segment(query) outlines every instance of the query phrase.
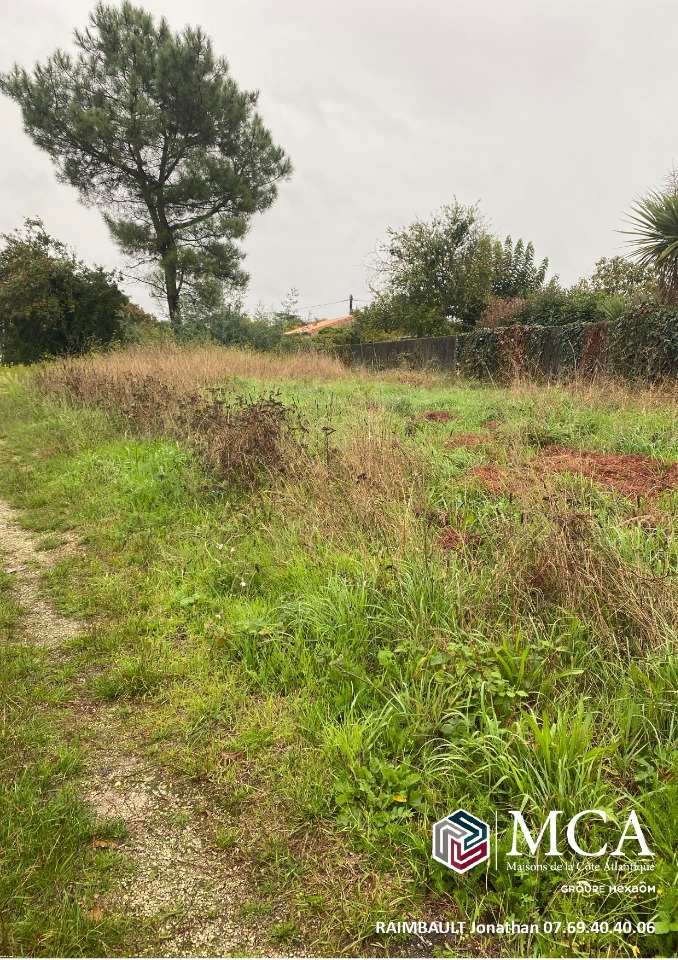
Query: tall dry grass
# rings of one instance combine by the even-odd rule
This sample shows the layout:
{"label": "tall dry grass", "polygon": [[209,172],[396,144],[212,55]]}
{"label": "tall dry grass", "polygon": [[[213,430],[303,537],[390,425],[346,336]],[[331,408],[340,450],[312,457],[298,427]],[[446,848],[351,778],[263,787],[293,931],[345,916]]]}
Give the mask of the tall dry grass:
{"label": "tall dry grass", "polygon": [[98,397],[104,384],[110,389],[116,387],[122,394],[129,381],[153,378],[180,391],[192,391],[201,386],[215,385],[233,376],[252,378],[259,380],[318,379],[324,380],[341,379],[356,375],[337,359],[321,353],[298,353],[282,356],[216,345],[183,346],[170,344],[132,348],[115,352],[79,358],[69,358],[45,364],[36,374],[39,385],[48,392],[59,392],[61,385],[77,379],[81,384],[81,394]]}
{"label": "tall dry grass", "polygon": [[[111,399],[125,396],[134,382],[156,380],[174,393],[189,392],[223,383],[233,376],[265,381],[302,380],[372,382],[394,382],[415,388],[432,390],[454,384],[463,385],[464,381],[441,370],[400,368],[381,371],[359,366],[348,366],[338,359],[322,352],[302,352],[282,356],[215,344],[201,345],[168,344],[128,348],[119,351],[79,358],[68,358],[47,363],[35,370],[36,384],[47,393],[62,394],[71,393],[77,383],[77,400],[101,404],[109,393]],[[557,396],[565,394],[583,404],[642,409],[670,408],[678,418],[678,383],[633,383],[601,378],[572,380],[566,383],[539,383],[523,376],[517,376],[509,382],[485,384],[484,389],[495,389],[514,400],[530,400],[546,410]]]}

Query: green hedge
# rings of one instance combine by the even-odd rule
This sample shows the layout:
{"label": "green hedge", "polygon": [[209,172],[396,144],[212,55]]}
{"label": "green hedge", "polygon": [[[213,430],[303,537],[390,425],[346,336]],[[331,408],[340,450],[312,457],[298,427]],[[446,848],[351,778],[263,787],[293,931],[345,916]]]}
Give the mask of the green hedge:
{"label": "green hedge", "polygon": [[556,326],[521,325],[498,328],[483,328],[455,336],[351,345],[337,348],[343,359],[366,362],[378,367],[400,365],[420,365],[422,358],[438,362],[443,368],[475,378],[505,379],[516,374],[527,374],[540,378],[568,378],[579,375],[592,376],[599,373],[631,379],[655,380],[678,376],[678,311],[648,305],[613,322],[578,323]]}

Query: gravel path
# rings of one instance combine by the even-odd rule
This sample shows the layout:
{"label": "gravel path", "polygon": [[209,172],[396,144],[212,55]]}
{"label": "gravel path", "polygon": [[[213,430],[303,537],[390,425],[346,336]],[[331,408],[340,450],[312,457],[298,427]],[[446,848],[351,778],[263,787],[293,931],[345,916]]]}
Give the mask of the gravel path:
{"label": "gravel path", "polygon": [[[84,787],[85,797],[98,817],[123,819],[129,833],[119,850],[127,856],[130,869],[118,888],[99,908],[160,922],[160,941],[148,948],[155,955],[164,957],[275,955],[275,951],[262,949],[257,929],[238,918],[238,906],[253,898],[252,883],[243,864],[215,846],[213,822],[218,822],[218,813],[210,808],[210,798],[189,781],[171,782],[170,774],[136,751],[114,707],[89,699],[82,679],[83,694],[72,704],[73,718],[89,747]],[[68,656],[67,642],[83,630],[81,624],[60,614],[42,594],[40,584],[42,571],[70,546],[38,552],[30,535],[19,526],[19,514],[0,500],[0,562],[13,579],[16,596],[24,610],[21,631],[26,641],[42,645],[60,656]]]}

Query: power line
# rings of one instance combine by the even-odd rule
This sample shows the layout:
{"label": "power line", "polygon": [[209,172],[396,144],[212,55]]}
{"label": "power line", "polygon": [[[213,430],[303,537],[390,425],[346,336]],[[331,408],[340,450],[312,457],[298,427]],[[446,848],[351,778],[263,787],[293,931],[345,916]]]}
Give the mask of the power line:
{"label": "power line", "polygon": [[344,298],[344,299],[326,303],[318,304],[306,307],[300,308],[296,308],[301,312],[308,310],[314,309],[325,306],[331,305],[335,305],[339,303],[345,303],[349,301],[349,298]]}
{"label": "power line", "polygon": [[366,303],[368,302],[354,297],[344,298],[344,299],[305,307],[301,308],[297,308],[298,312],[303,312],[309,310],[315,309],[326,306],[339,304],[340,303],[347,303],[352,301],[354,303]]}

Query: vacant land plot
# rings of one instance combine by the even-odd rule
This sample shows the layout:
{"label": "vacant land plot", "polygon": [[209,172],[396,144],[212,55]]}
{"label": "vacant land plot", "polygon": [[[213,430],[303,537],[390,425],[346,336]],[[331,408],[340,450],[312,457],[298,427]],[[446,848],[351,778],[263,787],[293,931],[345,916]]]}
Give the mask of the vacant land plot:
{"label": "vacant land plot", "polygon": [[[0,399],[0,492],[53,562],[44,564],[39,601],[19,580],[32,562],[5,550],[0,627],[8,651],[2,679],[15,726],[3,726],[0,790],[11,796],[18,769],[31,802],[0,807],[0,853],[13,867],[0,878],[2,945],[13,952],[200,952],[294,953],[591,956],[675,955],[678,918],[675,852],[678,835],[677,754],[678,393],[614,386],[499,388],[461,384],[430,374],[366,375],[312,355],[280,359],[213,348],[122,353],[3,375]],[[657,892],[562,893],[562,886],[588,875],[579,858],[569,872],[513,872],[488,864],[459,877],[430,858],[430,825],[461,806],[492,824],[513,808],[540,826],[548,811],[604,810],[620,824],[634,808],[653,840],[653,871],[642,876]],[[395,920],[535,921],[546,916],[563,923],[557,935],[377,933],[376,922]],[[120,815],[101,819],[116,789],[145,796],[142,823],[182,856],[163,855]],[[30,636],[30,596],[78,626],[50,645]],[[48,822],[54,847],[66,852],[69,873],[43,866]],[[131,895],[135,883],[148,883],[150,848],[164,897]],[[203,891],[196,900],[171,890],[177,870]],[[595,882],[613,885],[629,879],[600,861]],[[58,913],[39,921],[53,889],[63,890]],[[606,840],[593,820],[585,842],[592,851]],[[205,863],[222,898],[204,889]],[[113,780],[100,770],[108,746]],[[497,839],[498,863],[511,842]],[[636,932],[651,920],[657,933]]]}

